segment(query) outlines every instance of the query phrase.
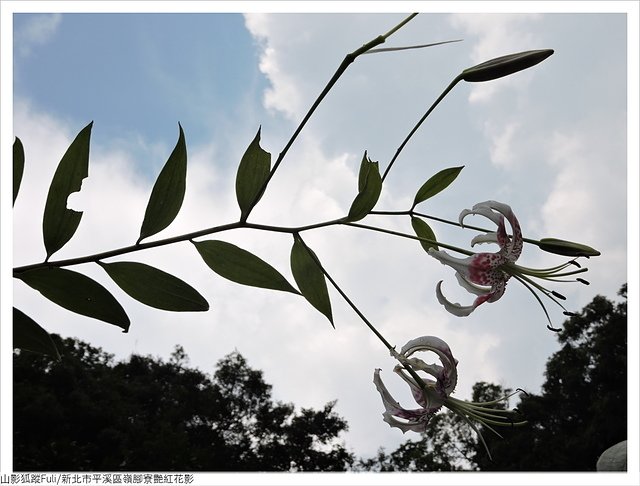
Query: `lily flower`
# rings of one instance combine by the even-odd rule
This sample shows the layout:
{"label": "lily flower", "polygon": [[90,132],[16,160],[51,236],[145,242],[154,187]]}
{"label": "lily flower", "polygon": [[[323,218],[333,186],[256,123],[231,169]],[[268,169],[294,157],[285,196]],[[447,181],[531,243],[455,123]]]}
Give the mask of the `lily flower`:
{"label": "lily flower", "polygon": [[[384,407],[383,420],[392,427],[399,428],[404,433],[411,431],[422,433],[427,432],[430,419],[444,406],[462,417],[467,424],[477,433],[486,448],[486,444],[479,430],[473,420],[480,423],[499,436],[501,436],[490,425],[521,425],[526,422],[514,422],[512,418],[514,411],[491,407],[505,401],[521,390],[493,401],[478,403],[461,400],[451,397],[457,383],[457,368],[458,360],[454,358],[448,344],[440,338],[433,336],[423,336],[407,342],[398,353],[392,349],[392,355],[401,363],[394,367],[394,371],[409,385],[412,395],[419,407],[415,409],[405,409],[393,398],[380,377],[380,368],[374,371],[374,383],[381,396]],[[438,357],[441,364],[428,364],[420,358],[411,356],[420,351],[434,352]],[[435,379],[421,377],[417,372],[423,372]]]}
{"label": "lily flower", "polygon": [[[399,428],[404,432],[411,430],[417,432],[426,432],[429,420],[442,406],[457,384],[457,361],[453,356],[449,347],[446,342],[434,336],[424,336],[410,341],[402,347],[400,354],[395,353],[395,357],[403,364],[394,366],[394,371],[409,385],[413,396],[420,408],[409,410],[402,408],[398,402],[391,396],[380,377],[380,369],[376,369],[374,373],[374,383],[382,398],[385,409],[383,415],[384,419],[390,426]],[[418,358],[409,357],[417,351],[431,351],[437,354],[443,366],[435,364],[428,364]],[[415,372],[416,370],[423,371],[436,379],[430,379],[422,379]],[[409,368],[414,371],[415,377],[408,373]],[[398,418],[408,420],[402,423]]]}
{"label": "lily flower", "polygon": [[[480,243],[497,243],[500,248],[496,253],[471,253],[467,258],[456,258],[441,250],[430,249],[429,254],[444,264],[455,269],[458,283],[469,292],[477,296],[471,305],[464,306],[458,303],[452,303],[442,293],[442,280],[436,285],[436,295],[439,302],[451,313],[457,316],[468,316],[480,305],[486,302],[494,302],[500,299],[506,290],[507,281],[513,276],[530,290],[541,305],[550,323],[551,323],[547,310],[539,297],[533,289],[536,289],[552,300],[564,310],[566,315],[571,315],[557,299],[565,300],[564,296],[554,291],[550,291],[531,279],[533,277],[554,282],[569,281],[577,281],[588,284],[585,280],[579,278],[568,280],[561,278],[588,271],[580,266],[574,259],[554,267],[543,269],[536,269],[520,266],[515,263],[521,255],[524,241],[519,223],[514,213],[508,205],[495,201],[485,201],[462,211],[459,217],[459,223],[463,227],[466,216],[473,214],[484,216],[497,224],[497,231],[478,235],[471,240],[471,246]],[[506,233],[505,218],[511,228],[511,234]],[[564,271],[571,265],[577,266],[578,270]],[[550,329],[557,330],[548,325]]]}

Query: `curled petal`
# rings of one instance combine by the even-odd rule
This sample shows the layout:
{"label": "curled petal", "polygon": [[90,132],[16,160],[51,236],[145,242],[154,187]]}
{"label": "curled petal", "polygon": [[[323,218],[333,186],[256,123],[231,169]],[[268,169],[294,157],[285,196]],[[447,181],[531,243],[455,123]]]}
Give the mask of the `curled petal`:
{"label": "curled petal", "polygon": [[418,358],[412,358],[410,361],[415,364],[414,369],[424,371],[430,374],[436,378],[438,386],[442,388],[445,396],[451,395],[457,384],[457,368],[458,360],[454,358],[450,349],[447,343],[441,339],[435,336],[423,336],[414,339],[405,344],[401,350],[401,354],[408,358],[413,354],[419,351],[429,351],[435,353],[440,359],[442,366],[435,364],[428,364]]}
{"label": "curled petal", "polygon": [[479,243],[498,243],[498,236],[496,232],[489,232],[491,233],[482,234],[475,236],[471,241],[471,245],[472,247]]}
{"label": "curled petal", "polygon": [[[439,391],[438,382],[427,379],[422,379],[425,386],[424,391],[408,373],[403,366],[396,365],[393,370],[396,373],[410,386],[411,393],[414,399],[423,409],[427,409],[435,412],[441,407],[444,402],[445,395]],[[413,358],[406,361],[406,365],[410,365],[415,370],[416,361],[422,361]]]}
{"label": "curled petal", "polygon": [[442,293],[441,288],[442,281],[439,281],[436,287],[436,294],[438,302],[443,305],[448,312],[459,317],[465,317],[469,315],[474,311],[476,306],[472,305],[468,306],[463,306],[458,303],[453,303],[448,300]]}
{"label": "curled petal", "polygon": [[468,276],[470,272],[469,268],[472,263],[474,258],[477,255],[468,256],[470,257],[460,258],[454,257],[450,255],[446,252],[442,250],[437,250],[430,248],[427,253],[439,261],[444,265],[447,265],[453,268],[458,272],[464,275]]}
{"label": "curled petal", "polygon": [[452,303],[444,296],[441,290],[442,281],[439,281],[436,287],[436,293],[437,299],[445,308],[450,313],[459,317],[465,317],[469,315],[480,305],[486,302],[494,302],[500,299],[504,294],[506,287],[506,281],[499,282],[493,286],[489,292],[483,293],[476,291],[475,292],[478,296],[471,306],[463,306],[458,303]]}
{"label": "curled petal", "polygon": [[[401,407],[399,403],[393,398],[382,381],[380,375],[380,369],[376,369],[374,373],[374,383],[381,396],[385,410],[383,413],[383,420],[391,426],[401,429],[403,433],[408,431],[421,432],[425,432],[427,427],[428,422],[437,410],[424,408],[412,410],[407,410]],[[407,420],[407,422],[400,421],[396,417]]]}
{"label": "curled petal", "polygon": [[[521,228],[515,215],[509,206],[503,203],[491,200],[474,205],[471,210],[463,210],[459,217],[460,224],[463,225],[464,218],[471,214],[475,214],[483,216],[491,220],[498,226],[497,237],[497,241],[501,247],[501,252],[509,261],[514,262],[518,259],[522,251],[523,243]],[[510,225],[512,230],[512,237],[508,238],[504,225],[504,218],[506,218]]]}
{"label": "curled petal", "polygon": [[490,292],[492,288],[477,285],[471,282],[458,272],[456,272],[455,276],[460,286],[462,287],[470,293],[474,294],[478,296],[484,295]]}
{"label": "curled petal", "polygon": [[459,216],[459,222],[461,226],[464,226],[464,219],[469,215],[480,215],[485,217],[491,220],[497,225],[499,225],[501,220],[501,216],[492,211],[490,204],[489,206],[490,201],[485,202],[474,205],[472,209],[466,209],[461,212]]}

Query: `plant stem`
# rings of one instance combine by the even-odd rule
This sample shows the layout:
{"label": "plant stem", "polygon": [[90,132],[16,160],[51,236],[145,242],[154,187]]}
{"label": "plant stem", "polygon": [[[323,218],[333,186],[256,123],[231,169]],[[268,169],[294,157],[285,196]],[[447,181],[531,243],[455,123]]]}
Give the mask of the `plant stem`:
{"label": "plant stem", "polygon": [[306,244],[299,233],[294,233],[318,266],[326,278],[346,302],[365,324],[378,338],[390,352],[393,357],[397,359],[414,379],[424,393],[426,390],[426,384],[420,377],[415,370],[400,358],[400,355],[395,351],[395,347],[391,345],[359,309],[341,288],[327,271],[315,254]]}
{"label": "plant stem", "polygon": [[294,233],[318,266],[324,275],[345,301],[367,326],[390,351],[394,351],[394,348],[371,323],[341,288],[327,271],[319,260],[303,240],[299,233]]}
{"label": "plant stem", "polygon": [[[459,227],[465,229],[470,229],[482,232],[489,233],[493,231],[491,230],[471,225],[462,225],[458,222],[445,219],[409,210],[410,211],[372,211],[368,214],[375,215],[390,215],[399,216],[403,215],[416,216]],[[523,237],[523,241],[538,246],[541,242],[538,240]]]}
{"label": "plant stem", "polygon": [[239,221],[159,240],[136,244],[107,251],[68,259],[48,261],[13,268],[14,275],[38,268],[53,267],[63,267],[96,262],[100,260],[148,249],[191,240],[200,237],[235,229],[249,229],[292,234],[296,234],[315,229],[338,225],[350,226],[385,233],[392,235],[436,244],[442,247],[472,256],[472,252],[436,241],[377,227],[356,223],[348,223],[345,217],[332,220],[296,227],[283,227],[251,223],[244,221]]}
{"label": "plant stem", "polygon": [[417,13],[412,13],[402,21],[385,34],[381,36],[384,40],[385,40],[396,32],[419,14]]}
{"label": "plant stem", "polygon": [[402,27],[417,15],[416,13],[410,15],[384,35],[380,35],[373,39],[354,51],[346,55],[344,59],[312,105],[279,155],[261,189],[257,194],[254,200],[247,211],[245,219],[247,219],[249,215],[264,193],[270,181],[283,160],[288,151],[308,121],[326,96],[349,66],[359,56],[378,45],[384,43],[386,39]]}
{"label": "plant stem", "polygon": [[441,94],[422,117],[416,124],[406,137],[397,150],[386,169],[382,177],[382,181],[384,181],[392,166],[406,145],[418,129],[435,108],[462,78],[459,74]]}
{"label": "plant stem", "polygon": [[381,232],[393,235],[425,242],[435,244],[441,247],[464,254],[469,256],[474,255],[474,252],[450,245],[433,240],[390,230],[388,229],[371,226],[358,223],[342,223],[348,226],[351,226],[364,229]]}
{"label": "plant stem", "polygon": [[179,242],[186,241],[202,236],[243,227],[243,223],[236,222],[181,235],[160,240],[142,243],[90,255],[86,256],[62,260],[50,261],[13,268],[13,275],[37,268],[48,267],[61,267],[93,262],[104,259],[151,248],[167,245]]}

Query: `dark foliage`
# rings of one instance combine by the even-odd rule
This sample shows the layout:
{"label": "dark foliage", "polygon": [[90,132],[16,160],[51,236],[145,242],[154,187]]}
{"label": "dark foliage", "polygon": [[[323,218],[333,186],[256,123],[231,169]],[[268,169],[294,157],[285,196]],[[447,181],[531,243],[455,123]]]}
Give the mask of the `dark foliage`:
{"label": "dark foliage", "polygon": [[59,363],[43,355],[17,351],[14,356],[14,469],[21,471],[287,471],[340,471],[350,467],[354,458],[337,439],[348,424],[333,411],[335,402],[328,403],[322,410],[303,409],[297,413],[292,404],[273,403],[270,386],[264,382],[262,372],[251,369],[240,353],[234,352],[219,361],[213,378],[187,366],[187,355],[178,346],[169,361],[134,355],[125,362],[115,362],[112,356],[81,341],[53,336],[64,357]]}

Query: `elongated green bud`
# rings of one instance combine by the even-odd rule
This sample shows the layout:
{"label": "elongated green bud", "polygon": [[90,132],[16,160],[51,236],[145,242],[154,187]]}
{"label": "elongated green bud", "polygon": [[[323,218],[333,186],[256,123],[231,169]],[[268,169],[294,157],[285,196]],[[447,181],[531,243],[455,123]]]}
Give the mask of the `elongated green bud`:
{"label": "elongated green bud", "polygon": [[561,255],[573,257],[582,257],[599,256],[601,253],[589,246],[578,243],[552,238],[544,238],[535,243],[541,249],[548,252]]}
{"label": "elongated green bud", "polygon": [[555,50],[549,49],[544,49],[540,50],[534,50],[511,54],[493,59],[464,70],[460,76],[464,81],[471,82],[482,82],[491,80],[506,76],[531,67],[541,62],[553,54]]}

